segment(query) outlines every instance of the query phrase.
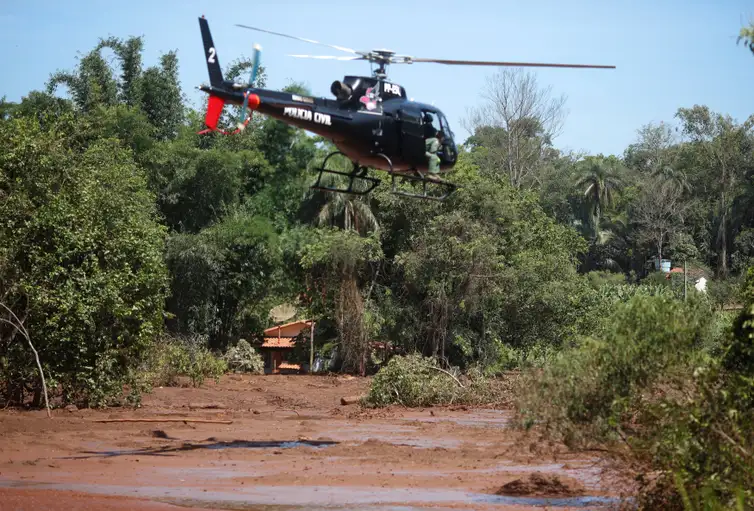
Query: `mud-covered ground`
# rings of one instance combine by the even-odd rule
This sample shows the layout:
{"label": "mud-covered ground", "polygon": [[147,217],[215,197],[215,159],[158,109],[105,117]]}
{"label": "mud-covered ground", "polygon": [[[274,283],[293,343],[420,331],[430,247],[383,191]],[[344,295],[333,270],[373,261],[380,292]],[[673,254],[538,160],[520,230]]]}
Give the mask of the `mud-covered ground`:
{"label": "mud-covered ground", "polygon": [[[186,506],[196,509],[288,510],[345,509],[391,510],[438,509],[506,510],[615,508],[629,482],[592,453],[576,453],[537,438],[536,434],[508,429],[509,411],[455,407],[367,410],[355,405],[341,406],[340,398],[363,394],[369,381],[362,378],[321,376],[227,376],[217,385],[210,381],[201,388],[160,388],[145,396],[141,409],[55,410],[53,419],[47,419],[43,411],[0,410],[0,510],[178,510]],[[95,422],[100,419],[153,418],[162,422]],[[163,422],[175,418],[208,419],[233,423]]]}

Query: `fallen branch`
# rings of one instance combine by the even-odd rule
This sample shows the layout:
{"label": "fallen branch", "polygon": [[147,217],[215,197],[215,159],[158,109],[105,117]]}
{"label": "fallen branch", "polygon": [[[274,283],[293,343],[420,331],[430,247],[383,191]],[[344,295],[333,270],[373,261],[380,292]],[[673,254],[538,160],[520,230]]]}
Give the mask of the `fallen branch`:
{"label": "fallen branch", "polygon": [[355,404],[359,402],[362,398],[362,396],[358,396],[356,397],[342,397],[340,400],[341,405],[346,405]]}
{"label": "fallen branch", "polygon": [[754,456],[727,434],[719,428],[715,426],[712,426],[712,430],[719,435],[725,440],[733,447],[740,452],[743,456],[747,458],[754,459]]}
{"label": "fallen branch", "polygon": [[189,403],[187,408],[194,409],[226,409],[227,407],[220,403]]}
{"label": "fallen branch", "polygon": [[441,368],[432,366],[429,366],[431,369],[439,371],[451,377],[461,388],[465,388],[463,384],[451,373]]}
{"label": "fallen branch", "polygon": [[111,422],[174,422],[197,423],[207,423],[228,424],[232,424],[233,421],[223,420],[202,419],[180,418],[146,418],[142,419],[134,418],[123,418],[119,419],[97,419],[92,422],[110,423]]}
{"label": "fallen branch", "polygon": [[30,339],[30,337],[22,322],[10,308],[1,302],[0,303],[15,319],[19,323],[17,325],[10,321],[0,318],[0,321],[2,321],[9,324],[15,328],[25,337],[31,349],[34,354],[42,383],[46,409],[48,418],[51,418],[51,413],[48,398],[46,383],[43,371],[37,350],[34,347]]}

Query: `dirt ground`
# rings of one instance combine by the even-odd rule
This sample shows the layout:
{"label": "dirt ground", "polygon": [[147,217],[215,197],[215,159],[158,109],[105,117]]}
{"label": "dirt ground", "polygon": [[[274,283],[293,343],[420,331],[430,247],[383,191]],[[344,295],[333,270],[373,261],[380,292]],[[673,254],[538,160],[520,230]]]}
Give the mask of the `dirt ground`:
{"label": "dirt ground", "polygon": [[[340,405],[340,397],[361,395],[368,387],[368,378],[290,375],[243,376],[227,374],[217,385],[210,381],[201,388],[159,388],[145,397],[141,409],[113,408],[102,410],[55,410],[51,420],[41,411],[0,410],[0,510],[116,510],[155,511],[185,508],[262,510],[335,509],[400,510],[433,509],[516,510],[549,509],[615,509],[622,491],[629,490],[628,481],[604,461],[538,439],[535,434],[509,429],[510,411],[456,407],[363,409],[357,405]],[[152,418],[159,422],[96,422],[101,419]],[[165,421],[185,418],[229,421],[233,423],[194,423]]]}

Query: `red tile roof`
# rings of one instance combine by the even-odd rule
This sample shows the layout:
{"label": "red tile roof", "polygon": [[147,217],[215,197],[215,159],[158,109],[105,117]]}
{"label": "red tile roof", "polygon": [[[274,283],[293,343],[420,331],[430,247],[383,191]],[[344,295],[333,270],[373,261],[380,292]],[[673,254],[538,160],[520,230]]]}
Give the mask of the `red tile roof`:
{"label": "red tile roof", "polygon": [[295,364],[287,362],[282,362],[278,367],[278,369],[285,370],[300,370],[301,366],[299,364]]}
{"label": "red tile roof", "polygon": [[290,337],[265,337],[263,342],[261,346],[263,348],[293,348],[295,344],[294,342],[294,338]]}

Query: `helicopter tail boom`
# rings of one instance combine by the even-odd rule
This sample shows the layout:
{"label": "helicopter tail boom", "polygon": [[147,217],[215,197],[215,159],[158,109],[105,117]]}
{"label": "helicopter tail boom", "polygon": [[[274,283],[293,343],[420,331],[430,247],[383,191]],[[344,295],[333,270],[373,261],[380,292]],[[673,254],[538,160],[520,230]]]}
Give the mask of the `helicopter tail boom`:
{"label": "helicopter tail boom", "polygon": [[207,20],[202,15],[199,19],[200,27],[208,70],[211,86],[221,86],[224,82],[222,72]]}

